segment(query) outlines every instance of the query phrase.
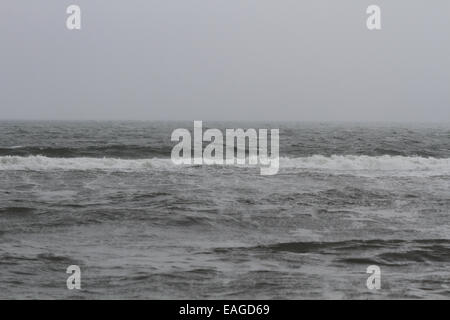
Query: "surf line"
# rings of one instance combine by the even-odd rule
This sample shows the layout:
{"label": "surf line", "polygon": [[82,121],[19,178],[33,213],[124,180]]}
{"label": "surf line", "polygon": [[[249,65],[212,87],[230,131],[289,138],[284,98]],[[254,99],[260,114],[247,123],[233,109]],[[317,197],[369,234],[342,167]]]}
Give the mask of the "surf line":
{"label": "surf line", "polygon": [[[225,129],[225,145],[224,142],[224,135],[221,130],[212,128],[208,129],[203,132],[203,121],[194,121],[193,130],[193,141],[189,130],[182,128],[175,129],[172,133],[171,137],[171,141],[179,141],[172,149],[171,156],[172,162],[177,165],[204,165],[251,165],[255,166],[259,165],[261,175],[274,175],[278,173],[279,167],[279,129],[270,129],[270,153],[268,144],[269,136],[269,129],[261,129],[257,130],[252,128],[246,130],[242,129]],[[209,143],[203,149],[203,142]]]}

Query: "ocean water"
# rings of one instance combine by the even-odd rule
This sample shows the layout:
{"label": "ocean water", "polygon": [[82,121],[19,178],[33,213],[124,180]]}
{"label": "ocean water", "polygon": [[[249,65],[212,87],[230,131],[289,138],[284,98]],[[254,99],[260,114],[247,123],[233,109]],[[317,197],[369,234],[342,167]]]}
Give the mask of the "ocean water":
{"label": "ocean water", "polygon": [[[280,128],[280,172],[273,176],[260,176],[258,168],[230,166],[175,166],[169,158],[174,143],[169,140],[174,128],[194,129],[191,122],[0,122],[0,298],[83,299],[194,299],[199,298],[254,299],[347,299],[450,298],[450,125],[326,123],[232,123],[204,122],[204,128]],[[66,268],[73,264],[81,266],[81,290],[68,290]],[[366,286],[368,265],[378,265],[381,270],[381,290],[369,290]]]}

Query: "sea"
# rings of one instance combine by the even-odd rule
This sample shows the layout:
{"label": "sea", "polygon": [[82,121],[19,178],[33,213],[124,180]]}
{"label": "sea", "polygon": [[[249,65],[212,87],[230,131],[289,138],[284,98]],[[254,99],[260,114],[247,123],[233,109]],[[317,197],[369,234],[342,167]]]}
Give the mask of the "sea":
{"label": "sea", "polygon": [[[280,168],[278,174],[264,177],[255,166],[213,165],[175,165],[170,158],[174,143],[170,138],[174,129],[183,127],[193,132],[193,122],[122,121],[0,121],[0,299],[450,299],[450,124],[275,122],[234,122],[204,121],[204,128],[280,129]],[[80,266],[81,289],[68,290],[66,281],[71,274],[66,272],[70,265]],[[379,268],[380,289],[367,286],[370,265]]]}

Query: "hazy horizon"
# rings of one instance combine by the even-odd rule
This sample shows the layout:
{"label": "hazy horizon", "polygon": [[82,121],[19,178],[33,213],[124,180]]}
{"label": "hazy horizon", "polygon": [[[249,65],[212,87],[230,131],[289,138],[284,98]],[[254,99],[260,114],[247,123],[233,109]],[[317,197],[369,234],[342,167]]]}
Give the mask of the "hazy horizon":
{"label": "hazy horizon", "polygon": [[[419,1],[333,1],[329,0],[272,2],[268,0],[224,1],[191,0],[185,1],[61,1],[32,2],[5,0],[0,3],[0,32],[4,45],[0,54],[0,120],[138,120],[161,121],[181,119],[263,121],[366,122],[437,123],[448,122],[450,118],[450,18],[450,1],[440,0],[430,3]],[[82,12],[82,30],[66,30],[66,8],[72,4],[80,5]],[[366,28],[366,7],[374,3],[381,7],[382,30],[370,31]]]}
{"label": "hazy horizon", "polygon": [[277,123],[305,123],[348,124],[398,124],[402,125],[415,124],[422,125],[420,124],[429,125],[435,124],[438,125],[450,125],[450,120],[421,121],[419,120],[415,121],[413,120],[409,121],[381,120],[281,120],[272,120],[250,119],[249,120],[243,119],[226,119],[222,120],[214,119],[110,119],[106,118],[98,119],[67,119],[62,118],[58,119],[44,118],[28,119],[12,118],[10,119],[0,119],[0,122],[150,122],[188,122],[199,121],[215,123],[224,123],[228,122],[245,123],[268,123],[272,122]]}

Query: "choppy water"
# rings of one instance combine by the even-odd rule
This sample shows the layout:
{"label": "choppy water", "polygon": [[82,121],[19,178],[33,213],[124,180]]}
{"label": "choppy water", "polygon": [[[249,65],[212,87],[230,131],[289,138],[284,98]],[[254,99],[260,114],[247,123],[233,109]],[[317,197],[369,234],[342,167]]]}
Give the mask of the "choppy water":
{"label": "choppy water", "polygon": [[[110,122],[0,122],[0,298],[349,298],[450,298],[450,125],[419,125],[276,123],[205,123],[206,127],[229,128],[280,128],[281,169],[276,176],[261,176],[257,168],[222,166],[174,166],[170,160],[172,130],[180,127],[192,130],[192,123]],[[65,269],[72,264],[80,265],[82,272],[82,291],[67,291]],[[380,266],[382,274],[382,288],[376,292],[366,289],[366,267],[374,264]]]}

